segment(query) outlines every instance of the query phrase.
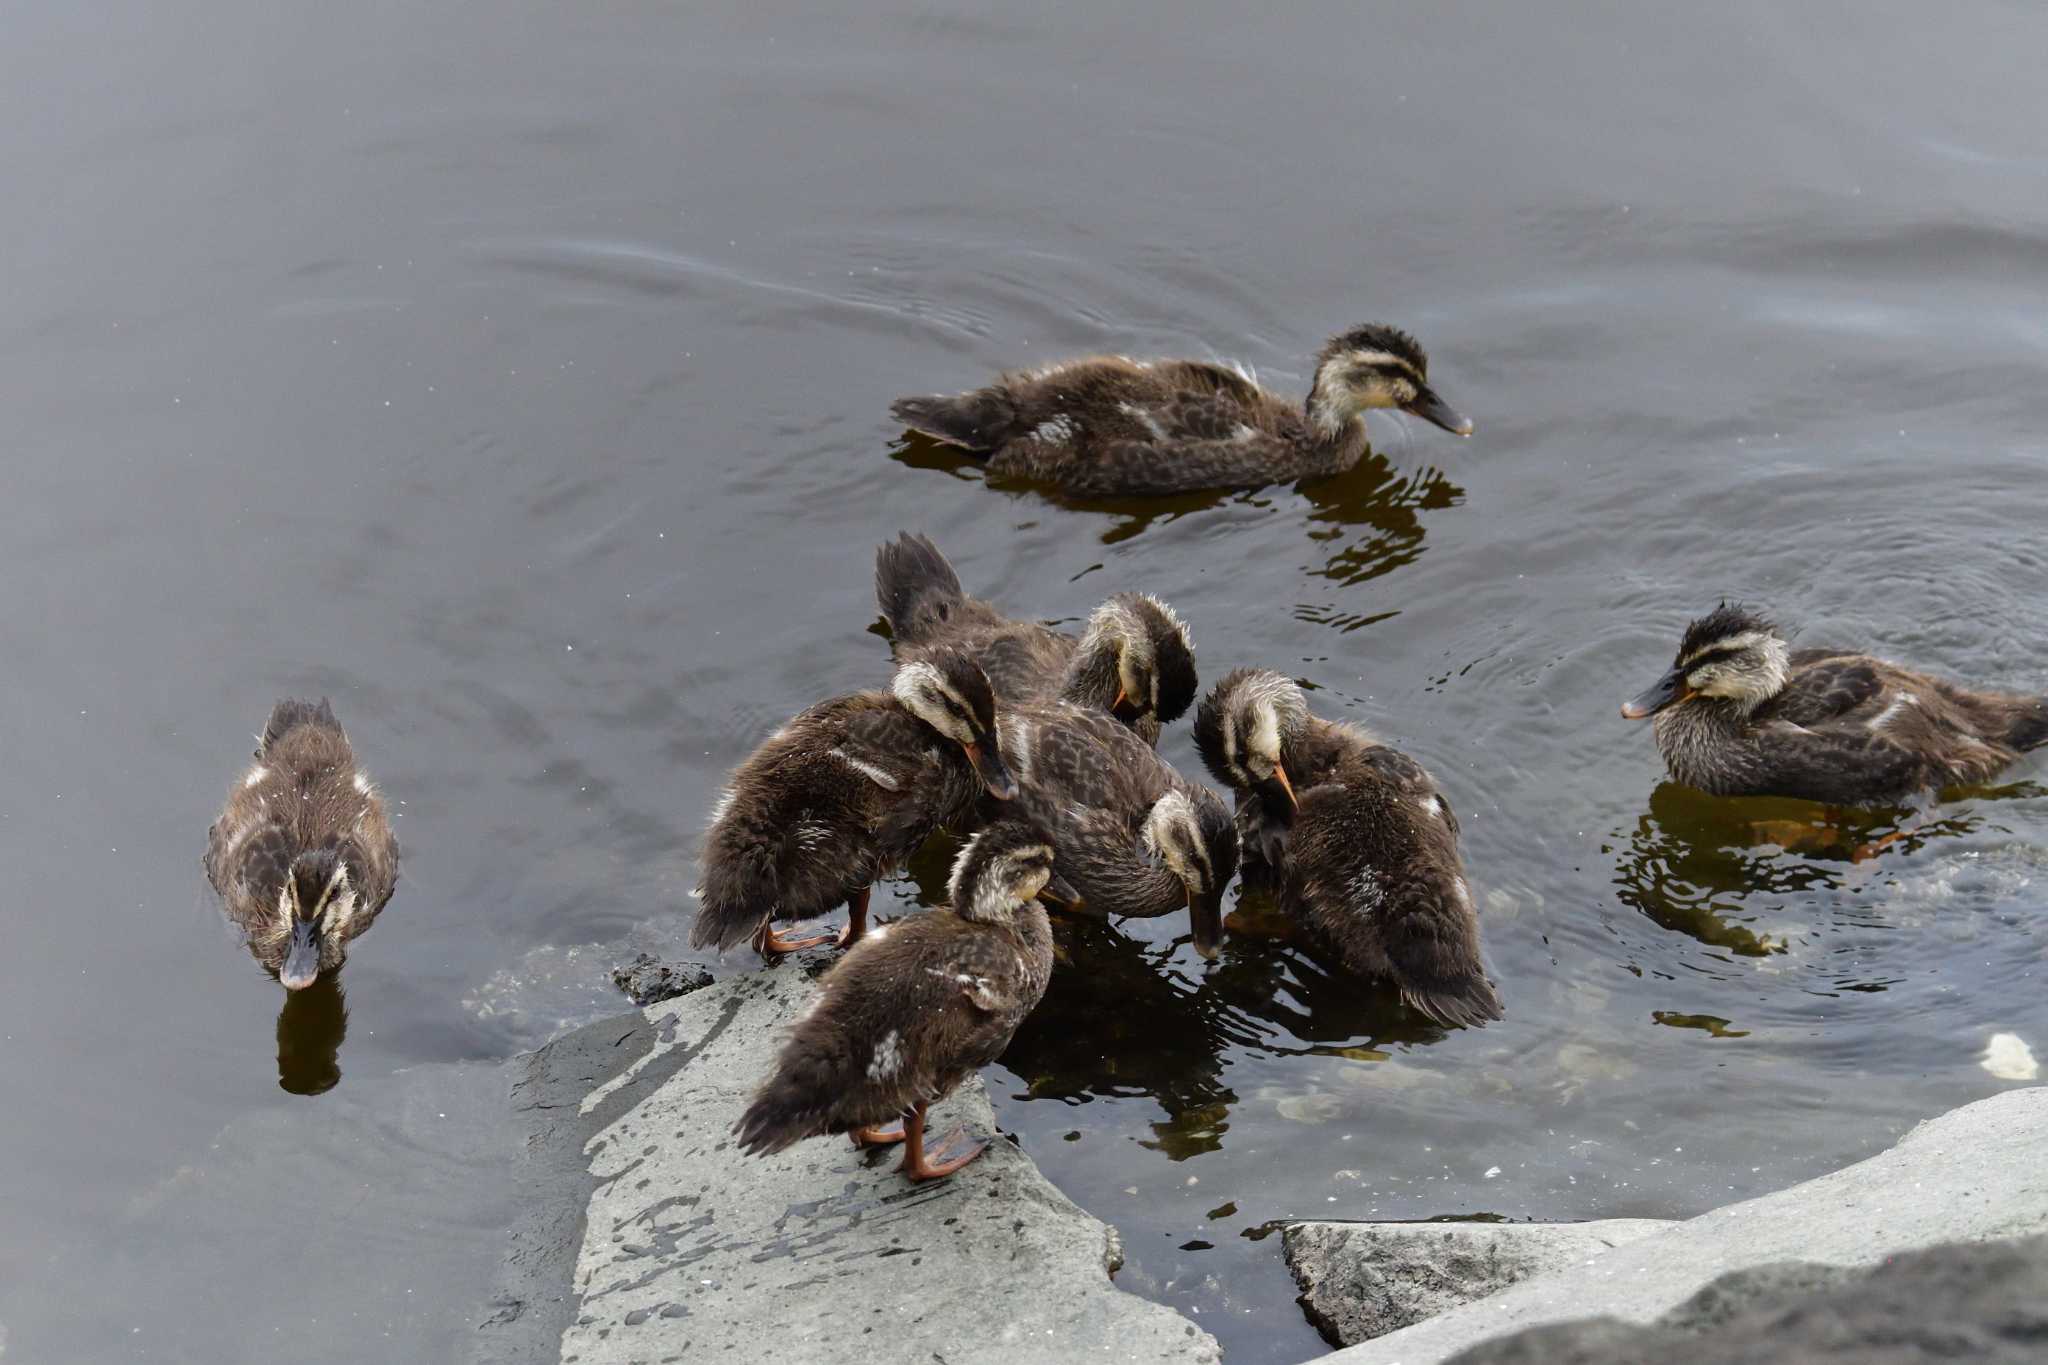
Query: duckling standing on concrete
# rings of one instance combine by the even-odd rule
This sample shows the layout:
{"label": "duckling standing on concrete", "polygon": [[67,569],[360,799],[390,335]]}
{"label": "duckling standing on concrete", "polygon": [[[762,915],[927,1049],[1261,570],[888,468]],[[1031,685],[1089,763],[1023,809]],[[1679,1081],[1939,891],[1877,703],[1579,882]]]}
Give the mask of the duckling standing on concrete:
{"label": "duckling standing on concrete", "polygon": [[983,670],[963,653],[943,650],[898,666],[890,692],[866,691],[819,702],[789,721],[732,772],[704,843],[692,945],[728,949],[749,938],[765,957],[833,940],[831,933],[794,940],[777,933],[772,924],[815,918],[844,902],[850,906],[850,922],[836,942],[848,946],[863,934],[871,885],[916,850],[934,829],[966,821],[984,793],[1001,801],[1015,795],[1015,784],[1004,758],[993,691]]}
{"label": "duckling standing on concrete", "polygon": [[905,1144],[901,1171],[914,1183],[944,1177],[964,1167],[984,1150],[986,1141],[967,1142],[957,1129],[928,1153],[924,1145],[926,1112],[970,1075],[997,1059],[1047,988],[1054,949],[1045,911],[1034,899],[1052,874],[1053,850],[1043,833],[1019,822],[1001,822],[981,832],[963,848],[952,870],[949,908],[923,912],[875,929],[829,971],[814,1002],[796,1024],[774,1070],[734,1127],[742,1149],[756,1155],[779,1152],[810,1136],[850,1132],[858,1145]]}
{"label": "duckling standing on concrete", "polygon": [[1240,669],[1221,680],[1198,709],[1194,735],[1207,768],[1237,792],[1239,833],[1249,865],[1276,881],[1281,901],[1353,973],[1393,980],[1404,1002],[1440,1023],[1476,1026],[1504,1017],[1502,1004],[1482,965],[1478,920],[1459,854],[1457,820],[1431,777],[1419,764],[1354,727],[1310,715],[1298,684],[1270,670]]}
{"label": "duckling standing on concrete", "polygon": [[243,932],[250,953],[289,990],[299,991],[344,963],[350,942],[369,928],[396,889],[399,852],[381,797],[359,766],[327,699],[318,704],[288,699],[276,704],[255,752],[255,764],[233,786],[223,812],[211,827],[203,865],[229,919]]}
{"label": "duckling standing on concrete", "polygon": [[1888,804],[1944,787],[1986,782],[2029,750],[2048,744],[2048,697],[1978,692],[1865,655],[1820,648],[1792,651],[1776,625],[1745,607],[1725,603],[1687,627],[1672,666],[1654,686],[1621,707],[1625,719],[1654,718],[1654,735],[1673,779],[1715,795],[1780,795],[1841,805]]}
{"label": "duckling standing on concrete", "polygon": [[1319,355],[1307,400],[1300,404],[1271,393],[1239,370],[1205,362],[1094,357],[1003,375],[991,386],[957,395],[899,398],[890,411],[905,427],[987,457],[991,472],[1052,482],[1068,493],[1089,496],[1174,493],[1199,489],[1242,488],[1333,475],[1354,467],[1369,446],[1363,415],[1372,408],[1399,408],[1464,437],[1473,425],[1441,400],[1427,382],[1428,357],[1412,336],[1388,325],[1368,324],[1331,338]]}
{"label": "duckling standing on concrete", "polygon": [[1148,595],[1128,592],[1114,595],[1093,612],[1081,640],[1038,623],[1010,619],[988,602],[968,596],[949,561],[928,537],[905,533],[877,550],[876,585],[878,604],[890,626],[897,660],[916,658],[933,649],[955,647],[968,650],[988,674],[999,700],[1007,705],[1058,699],[1111,712],[1155,747],[1162,724],[1177,720],[1192,704],[1198,685],[1189,630],[1168,605]]}

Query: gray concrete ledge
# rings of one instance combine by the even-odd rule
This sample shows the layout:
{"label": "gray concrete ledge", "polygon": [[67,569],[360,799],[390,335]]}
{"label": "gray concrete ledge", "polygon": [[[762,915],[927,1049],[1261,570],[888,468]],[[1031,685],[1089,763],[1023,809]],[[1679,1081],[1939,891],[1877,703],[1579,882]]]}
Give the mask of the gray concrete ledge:
{"label": "gray concrete ledge", "polygon": [[1870,1270],[1792,1262],[1737,1271],[1718,1279],[1651,1327],[1604,1318],[1541,1326],[1484,1342],[1453,1357],[1452,1365],[1635,1365],[1666,1360],[1691,1365],[1872,1365],[1943,1365],[1964,1359],[1975,1365],[2039,1365],[2048,1335],[2048,1236],[2006,1241],[1952,1244],[1899,1255]]}
{"label": "gray concrete ledge", "polygon": [[1333,1345],[1352,1345],[1390,1333],[1497,1292],[1526,1279],[1585,1263],[1613,1248],[1674,1226],[1670,1220],[1615,1219],[1569,1224],[1523,1224],[1480,1222],[1304,1222],[1287,1225],[1282,1234],[1285,1258],[1302,1292],[1301,1303],[1309,1318]]}
{"label": "gray concrete ledge", "polygon": [[[559,1359],[583,1365],[715,1358],[770,1363],[949,1360],[987,1365],[1048,1361],[1217,1362],[1215,1340],[1173,1311],[1123,1292],[1110,1283],[1115,1234],[1060,1194],[1010,1141],[998,1140],[982,1158],[949,1180],[914,1188],[895,1173],[896,1152],[860,1153],[843,1139],[818,1138],[772,1158],[746,1158],[730,1142],[729,1127],[771,1063],[789,1019],[807,1002],[813,987],[795,962],[737,977],[642,1012],[654,1044],[579,1101],[578,1115],[609,1114],[584,1147],[594,1188],[582,1230]],[[933,1112],[933,1125],[993,1132],[993,1114],[977,1081]]]}
{"label": "gray concrete ledge", "polygon": [[1590,1264],[1523,1281],[1483,1300],[1324,1358],[1333,1365],[1432,1365],[1484,1340],[1533,1326],[1589,1317],[1610,1317],[1626,1323],[1650,1323],[1727,1272],[1791,1260],[1861,1267],[1929,1245],[2020,1237],[2048,1230],[2048,1088],[2028,1087],[1994,1096],[1922,1123],[1889,1151],[1793,1188],[1719,1209],[1606,1252]]}

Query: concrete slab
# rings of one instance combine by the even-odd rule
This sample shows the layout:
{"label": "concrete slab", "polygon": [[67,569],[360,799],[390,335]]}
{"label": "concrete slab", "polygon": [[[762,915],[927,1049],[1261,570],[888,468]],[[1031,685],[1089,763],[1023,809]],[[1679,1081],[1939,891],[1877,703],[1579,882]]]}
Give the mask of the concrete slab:
{"label": "concrete slab", "polygon": [[[913,1188],[894,1172],[896,1153],[859,1153],[844,1139],[815,1139],[776,1157],[748,1158],[735,1149],[728,1130],[778,1049],[786,1023],[808,1000],[814,986],[794,964],[738,977],[643,1012],[659,1041],[639,1060],[593,1090],[579,1107],[617,1113],[586,1145],[594,1187],[573,1279],[574,1311],[561,1340],[561,1361],[583,1365],[719,1358],[787,1364],[952,1360],[987,1365],[1050,1361],[1217,1362],[1215,1340],[1176,1313],[1116,1289],[1108,1276],[1116,1257],[1113,1231],[1063,1197],[1008,1140],[949,1181]],[[993,1114],[977,1082],[933,1112],[934,1127],[993,1132]]]}
{"label": "concrete slab", "polygon": [[1541,1326],[1485,1342],[1455,1356],[1452,1365],[1637,1365],[1645,1361],[1684,1361],[1688,1365],[1847,1365],[1940,1365],[1965,1359],[1976,1365],[2038,1365],[2048,1333],[2048,1238],[1956,1244],[1903,1254],[1871,1270],[1796,1263],[1731,1272],[1651,1327],[1605,1318]]}
{"label": "concrete slab", "polygon": [[2048,1088],[2028,1087],[1993,1096],[1920,1124],[1890,1151],[1780,1192],[1719,1209],[1607,1252],[1587,1266],[1526,1280],[1480,1301],[1324,1358],[1331,1365],[1433,1365],[1485,1339],[1544,1323],[1602,1315],[1637,1324],[1653,1321],[1717,1277],[1734,1270],[1790,1260],[1861,1266],[1938,1243],[2013,1238],[2048,1231]]}
{"label": "concrete slab", "polygon": [[1671,1220],[1615,1219],[1567,1224],[1529,1224],[1478,1222],[1304,1222],[1287,1225],[1282,1234],[1284,1255],[1302,1291],[1301,1304],[1310,1319],[1333,1345],[1349,1345],[1379,1337],[1497,1292],[1519,1281],[1585,1263],[1617,1246],[1675,1226]]}

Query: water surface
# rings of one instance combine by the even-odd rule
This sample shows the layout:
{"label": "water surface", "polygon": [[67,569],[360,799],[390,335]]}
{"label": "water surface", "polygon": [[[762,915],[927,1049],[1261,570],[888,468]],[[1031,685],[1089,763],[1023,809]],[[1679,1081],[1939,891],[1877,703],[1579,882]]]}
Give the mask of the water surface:
{"label": "water surface", "polygon": [[[0,835],[13,893],[0,911],[0,1331],[20,1359],[299,1359],[444,1359],[477,1318],[467,1263],[493,1246],[473,1215],[348,1231],[365,1184],[429,1187],[471,1147],[404,1144],[379,1125],[426,1068],[502,1058],[620,1007],[604,969],[640,948],[683,956],[693,843],[722,772],[796,708],[885,675],[868,580],[873,545],[904,527],[931,532],[977,591],[1068,622],[1126,586],[1163,595],[1192,621],[1204,674],[1260,663],[1303,677],[1319,710],[1374,726],[1434,769],[1459,813],[1507,1021],[1446,1034],[1276,939],[1245,933],[1205,969],[1167,922],[1062,931],[1066,967],[993,1080],[1001,1121],[1065,1191],[1124,1232],[1127,1286],[1187,1311],[1241,1362],[1294,1362],[1318,1350],[1266,1228],[1281,1217],[1673,1217],[1783,1186],[1883,1147],[1912,1122],[2005,1085],[1977,1065],[1994,1032],[2048,1044],[2040,906],[2048,801],[2026,784],[1802,837],[1811,807],[1706,801],[1664,784],[1648,733],[1614,712],[1664,665],[1682,622],[1726,593],[1762,602],[1811,641],[1868,646],[1965,678],[2042,689],[2048,490],[2039,431],[2048,192],[2037,65],[2048,17],[2025,5],[1628,6],[1316,5],[1256,17],[1222,5],[1009,6],[306,5],[16,6],[0,59],[5,466],[0,633],[10,663]],[[1233,356],[1296,391],[1323,337],[1368,318],[1413,328],[1476,439],[1375,417],[1375,456],[1329,484],[1144,504],[1073,504],[1005,485],[888,427],[889,399],[1084,350]],[[197,867],[207,826],[274,696],[328,693],[399,817],[405,881],[334,994],[282,1003],[221,925]],[[328,1106],[348,1138],[283,1191],[243,1158],[297,1106]],[[318,1276],[351,1311],[302,1311],[285,1286]],[[936,846],[883,911],[943,887]],[[1919,834],[1864,864],[1847,849],[1904,821]]]}

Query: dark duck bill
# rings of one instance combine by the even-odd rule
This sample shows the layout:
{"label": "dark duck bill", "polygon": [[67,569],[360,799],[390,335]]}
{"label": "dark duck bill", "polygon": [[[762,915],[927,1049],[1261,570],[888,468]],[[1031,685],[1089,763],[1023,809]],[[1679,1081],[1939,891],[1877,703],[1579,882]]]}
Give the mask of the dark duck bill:
{"label": "dark duck bill", "polygon": [[1421,387],[1414,398],[1401,406],[1404,410],[1456,435],[1467,438],[1475,431],[1473,422],[1447,404],[1432,389]]}
{"label": "dark duck bill", "polygon": [[1693,689],[1688,685],[1684,671],[1673,669],[1651,687],[1623,704],[1620,709],[1623,718],[1634,720],[1645,719],[1670,706],[1685,701],[1693,695]]}

